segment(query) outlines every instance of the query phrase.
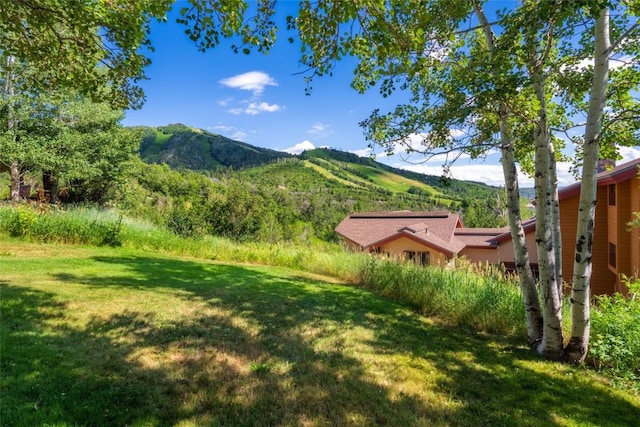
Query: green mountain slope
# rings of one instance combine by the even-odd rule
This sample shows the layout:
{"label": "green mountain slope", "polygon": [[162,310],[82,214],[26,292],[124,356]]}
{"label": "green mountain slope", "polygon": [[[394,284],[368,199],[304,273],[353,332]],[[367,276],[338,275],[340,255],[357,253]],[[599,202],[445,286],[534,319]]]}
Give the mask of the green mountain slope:
{"label": "green mountain slope", "polygon": [[419,207],[444,208],[456,210],[467,205],[473,200],[488,200],[498,189],[479,183],[462,181],[427,175],[391,167],[351,153],[325,148],[307,151],[298,156],[293,156],[286,153],[258,147],[180,124],[144,129],[139,156],[147,163],[165,163],[174,168],[226,174],[229,168],[235,170],[239,178],[262,187],[288,189],[292,191],[316,192],[329,190],[344,199],[379,201],[380,209],[393,207],[411,209]]}
{"label": "green mountain slope", "polygon": [[376,200],[381,208],[388,205],[391,200],[395,209],[415,209],[419,206],[424,208],[425,204],[430,208],[445,208],[456,210],[469,204],[470,200],[487,200],[494,196],[498,189],[483,184],[453,180],[443,180],[438,177],[429,176],[385,166],[370,159],[331,149],[316,149],[304,153],[296,158],[287,159],[270,164],[241,170],[236,173],[242,179],[268,187],[300,192],[311,191],[330,191],[335,195],[349,193],[354,200]]}
{"label": "green mountain slope", "polygon": [[180,124],[173,124],[156,128],[144,127],[140,150],[140,156],[146,163],[165,163],[173,168],[210,171],[222,167],[243,168],[265,164],[280,158],[291,157],[286,153],[254,146],[202,130],[193,128]]}

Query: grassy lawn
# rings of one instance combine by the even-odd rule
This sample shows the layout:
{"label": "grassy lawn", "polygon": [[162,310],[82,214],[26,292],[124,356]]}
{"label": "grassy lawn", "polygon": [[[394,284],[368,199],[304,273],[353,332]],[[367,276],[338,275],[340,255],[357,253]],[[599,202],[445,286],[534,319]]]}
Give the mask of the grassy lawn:
{"label": "grassy lawn", "polygon": [[3,426],[70,425],[191,426],[201,425],[246,426],[288,425],[295,426],[387,425],[622,426],[640,425],[640,397],[613,389],[590,371],[542,361],[513,341],[456,330],[420,316],[399,305],[359,289],[282,268],[222,264],[187,258],[173,258],[139,250],[47,245],[0,241],[1,331],[0,422]]}

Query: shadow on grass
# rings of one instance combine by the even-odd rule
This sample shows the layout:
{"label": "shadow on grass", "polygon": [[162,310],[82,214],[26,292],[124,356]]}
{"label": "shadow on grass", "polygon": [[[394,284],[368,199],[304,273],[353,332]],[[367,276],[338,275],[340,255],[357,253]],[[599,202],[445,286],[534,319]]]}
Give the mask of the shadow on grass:
{"label": "shadow on grass", "polygon": [[[191,316],[164,320],[156,313],[133,307],[105,318],[92,318],[84,327],[72,328],[63,320],[73,309],[50,293],[38,292],[6,284],[2,288],[2,343],[3,349],[2,366],[2,412],[6,425],[32,425],[57,422],[72,425],[172,425],[182,422],[204,425],[547,425],[566,424],[567,418],[577,424],[637,426],[640,409],[605,387],[580,379],[582,371],[558,366],[560,374],[552,376],[534,371],[530,366],[539,362],[528,350],[479,336],[428,324],[397,305],[360,290],[301,278],[285,279],[259,269],[147,257],[97,257],[99,263],[114,264],[114,271],[126,270],[125,274],[103,277],[77,275],[72,272],[53,274],[59,280],[100,288],[148,291],[168,290],[201,310]],[[434,381],[424,381],[443,400],[433,402],[383,386],[372,377],[372,367],[344,347],[349,345],[332,336],[335,326],[371,331],[366,343],[375,354],[410,358],[416,366],[426,362],[436,368]]]}

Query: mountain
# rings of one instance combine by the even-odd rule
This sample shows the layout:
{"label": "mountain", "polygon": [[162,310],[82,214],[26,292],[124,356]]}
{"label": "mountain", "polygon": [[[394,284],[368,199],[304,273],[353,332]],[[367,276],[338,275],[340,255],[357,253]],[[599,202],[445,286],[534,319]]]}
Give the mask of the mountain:
{"label": "mountain", "polygon": [[167,126],[155,127],[141,127],[143,135],[139,152],[142,159],[148,163],[167,163],[171,168],[209,171],[221,168],[229,168],[238,169],[265,164],[280,158],[292,157],[291,155],[283,152],[258,147],[205,131],[180,124],[172,124]]}
{"label": "mountain", "polygon": [[180,124],[174,124],[155,128],[143,128],[143,136],[140,149],[140,156],[146,163],[167,163],[171,168],[223,173],[230,168],[237,171],[238,177],[273,188],[287,188],[293,191],[313,191],[317,189],[330,190],[340,194],[351,193],[355,199],[370,198],[374,200],[387,200],[391,197],[406,201],[401,203],[416,209],[415,201],[428,201],[429,205],[456,209],[469,204],[473,200],[489,200],[498,189],[481,183],[431,176],[391,167],[367,158],[339,150],[324,148],[314,149],[295,156],[282,152],[258,147]]}
{"label": "mountain", "polygon": [[304,152],[298,156],[264,165],[237,171],[237,175],[242,179],[269,187],[301,192],[328,191],[336,197],[350,197],[355,201],[362,200],[377,201],[381,209],[432,209],[437,207],[457,210],[469,205],[473,200],[494,200],[499,189],[484,184],[436,177],[403,170],[384,165],[373,160],[337,150],[321,148]]}

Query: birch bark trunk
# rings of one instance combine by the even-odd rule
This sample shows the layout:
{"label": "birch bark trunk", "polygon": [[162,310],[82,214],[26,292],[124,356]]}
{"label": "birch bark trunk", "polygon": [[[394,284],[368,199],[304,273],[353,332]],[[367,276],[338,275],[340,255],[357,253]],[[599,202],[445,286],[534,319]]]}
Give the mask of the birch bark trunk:
{"label": "birch bark trunk", "polygon": [[560,213],[558,191],[558,187],[557,168],[555,154],[555,148],[550,141],[550,160],[551,164],[550,171],[551,198],[552,232],[554,249],[556,282],[560,298],[562,298],[563,292],[563,273],[562,250],[562,236],[560,222]]}
{"label": "birch bark trunk", "polygon": [[[525,308],[529,348],[536,349],[542,340],[543,334],[543,318],[534,277],[532,271],[526,245],[526,239],[521,217],[519,189],[514,149],[514,141],[508,123],[509,109],[505,103],[500,103],[499,107],[502,163],[507,197],[508,221],[514,249],[514,258]],[[474,1],[474,10],[483,30],[489,51],[489,55],[493,58],[495,51],[495,35],[487,18],[482,8],[478,3]],[[493,68],[491,77],[498,78],[497,72]]]}
{"label": "birch bark trunk", "polygon": [[9,167],[10,171],[10,200],[15,203],[20,202],[20,181],[21,183],[19,162],[13,161]]}
{"label": "birch bark trunk", "polygon": [[505,187],[507,195],[508,221],[513,244],[515,265],[524,302],[527,326],[528,344],[531,349],[538,349],[543,337],[543,317],[538,296],[535,279],[531,267],[526,244],[526,238],[521,218],[519,195],[519,188],[515,160],[513,140],[503,118],[500,126],[502,143],[501,147],[503,172],[505,177]]}
{"label": "birch bark trunk", "polygon": [[538,122],[536,125],[534,138],[536,143],[535,162],[536,225],[536,238],[538,258],[540,291],[543,303],[544,321],[542,342],[537,351],[549,360],[561,360],[563,353],[562,312],[562,302],[557,281],[553,226],[553,199],[554,187],[550,179],[555,172],[554,152],[550,137],[547,118],[546,97],[542,72],[536,63],[530,66],[533,79],[533,87],[539,102]]}
{"label": "birch bark trunk", "polygon": [[572,285],[571,300],[572,331],[570,340],[565,350],[565,358],[572,363],[581,363],[585,358],[588,350],[590,331],[590,283],[592,267],[592,245],[595,220],[595,209],[597,197],[597,169],[599,153],[599,143],[603,113],[606,99],[606,93],[609,69],[610,44],[609,23],[609,8],[604,8],[600,13],[596,21],[595,35],[594,71],[589,102],[589,107],[584,140],[584,153],[576,239],[576,246]]}

